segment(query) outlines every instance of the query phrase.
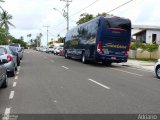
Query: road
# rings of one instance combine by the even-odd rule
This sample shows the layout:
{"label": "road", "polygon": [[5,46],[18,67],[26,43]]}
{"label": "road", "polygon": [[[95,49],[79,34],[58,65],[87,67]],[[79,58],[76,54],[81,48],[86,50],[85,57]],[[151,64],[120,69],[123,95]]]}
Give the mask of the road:
{"label": "road", "polygon": [[104,66],[100,64],[83,64],[79,61],[75,60],[66,59],[60,56],[56,56],[52,54],[48,54],[35,51],[31,50],[26,50],[24,54],[24,58],[16,76],[8,79],[9,85],[7,89],[0,89],[0,113],[3,114],[7,112],[11,114],[59,114],[59,113],[63,114],[76,113],[80,114],[87,113],[129,113],[160,113],[160,81],[154,77],[152,72],[118,64],[114,64],[109,67]]}

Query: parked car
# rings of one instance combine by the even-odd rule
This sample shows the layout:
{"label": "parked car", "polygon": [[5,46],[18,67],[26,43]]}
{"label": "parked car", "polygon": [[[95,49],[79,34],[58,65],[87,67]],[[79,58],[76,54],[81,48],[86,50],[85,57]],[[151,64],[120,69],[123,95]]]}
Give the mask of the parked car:
{"label": "parked car", "polygon": [[60,56],[64,56],[64,49],[61,49],[59,53]]}
{"label": "parked car", "polygon": [[24,47],[21,47],[22,51],[23,54],[24,51]]}
{"label": "parked car", "polygon": [[22,49],[20,44],[16,43],[12,44],[9,46],[13,46],[18,48],[18,53],[21,61],[23,57],[23,49]]}
{"label": "parked car", "polygon": [[14,46],[10,46],[10,48],[14,54],[15,55],[17,56],[17,66],[20,66],[20,58],[21,54],[22,53],[18,52],[18,48]]}
{"label": "parked car", "polygon": [[155,73],[158,79],[160,79],[160,59],[158,59],[154,67]]}
{"label": "parked car", "polygon": [[46,53],[54,53],[54,48],[55,47],[51,46],[46,49]]}
{"label": "parked car", "polygon": [[7,77],[7,73],[6,69],[4,65],[5,64],[8,62],[6,59],[1,59],[0,62],[0,88],[6,88],[8,85]]}
{"label": "parked car", "polygon": [[22,48],[18,48],[18,52],[20,59],[21,61],[23,57],[23,49]]}
{"label": "parked car", "polygon": [[4,59],[8,61],[8,62],[3,65],[6,67],[7,72],[8,76],[10,74],[12,76],[16,75],[15,74],[16,69],[17,71],[17,58],[13,51],[10,49],[8,45],[1,45],[0,48],[0,59]]}
{"label": "parked car", "polygon": [[56,47],[54,50],[54,54],[58,55],[60,52],[60,50],[63,50],[63,47]]}

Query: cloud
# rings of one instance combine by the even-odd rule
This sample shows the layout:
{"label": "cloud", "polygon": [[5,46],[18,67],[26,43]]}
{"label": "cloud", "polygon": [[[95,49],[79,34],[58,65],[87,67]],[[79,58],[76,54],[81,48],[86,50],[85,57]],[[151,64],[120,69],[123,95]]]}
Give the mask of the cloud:
{"label": "cloud", "polygon": [[[64,17],[57,11],[53,10],[53,8],[57,8],[60,12],[62,9],[66,9],[65,4],[66,3],[59,0],[5,0],[5,3],[1,3],[3,8],[13,15],[13,19],[11,22],[17,27],[15,28],[10,28],[10,31],[12,35],[16,37],[25,36],[30,33],[32,33],[34,38],[40,32],[44,33],[43,40],[44,38],[43,44],[46,44],[46,28],[42,27],[45,25],[49,25],[49,39],[53,38],[56,39],[58,34],[61,34],[61,36],[64,36],[66,32],[66,21]],[[158,16],[160,9],[159,4],[160,6],[160,1],[158,0],[132,0],[134,1],[110,13],[112,14],[123,17],[128,18],[132,21],[132,24],[137,24],[156,25],[160,25],[160,16]],[[96,15],[98,13],[107,12],[120,5],[123,3],[127,2],[129,0],[100,0],[94,4],[81,12],[75,15],[70,17],[70,28],[76,25],[76,20],[77,22],[81,13],[88,13]],[[85,7],[94,2],[96,0],[72,0],[72,3],[70,3],[69,10],[69,14],[71,15],[76,12],[81,10]]]}

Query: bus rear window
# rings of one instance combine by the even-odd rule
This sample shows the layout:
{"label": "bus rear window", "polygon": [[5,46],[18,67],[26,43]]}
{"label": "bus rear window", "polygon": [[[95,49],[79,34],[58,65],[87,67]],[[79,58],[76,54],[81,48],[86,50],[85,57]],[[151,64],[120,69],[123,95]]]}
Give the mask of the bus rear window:
{"label": "bus rear window", "polygon": [[106,27],[109,28],[119,28],[129,31],[131,30],[131,24],[130,20],[126,20],[121,18],[107,18],[105,19],[106,23]]}

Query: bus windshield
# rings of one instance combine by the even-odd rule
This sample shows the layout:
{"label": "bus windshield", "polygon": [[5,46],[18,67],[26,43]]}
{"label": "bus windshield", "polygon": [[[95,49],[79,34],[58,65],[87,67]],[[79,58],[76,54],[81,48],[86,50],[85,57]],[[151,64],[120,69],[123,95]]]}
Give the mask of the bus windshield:
{"label": "bus windshield", "polygon": [[106,27],[109,28],[118,28],[129,31],[131,30],[131,24],[130,20],[128,20],[120,18],[107,18],[105,19],[106,25]]}

